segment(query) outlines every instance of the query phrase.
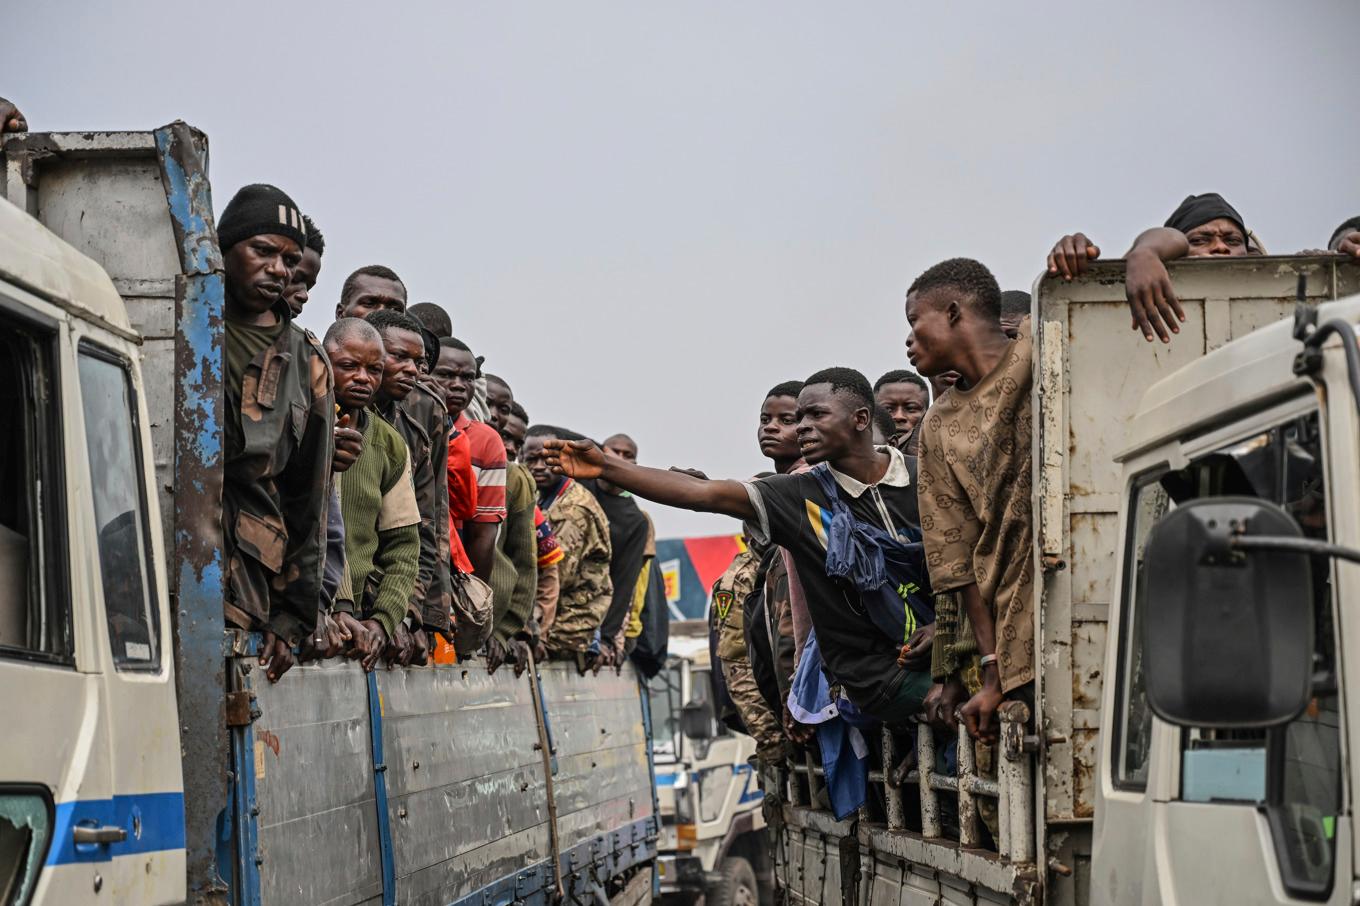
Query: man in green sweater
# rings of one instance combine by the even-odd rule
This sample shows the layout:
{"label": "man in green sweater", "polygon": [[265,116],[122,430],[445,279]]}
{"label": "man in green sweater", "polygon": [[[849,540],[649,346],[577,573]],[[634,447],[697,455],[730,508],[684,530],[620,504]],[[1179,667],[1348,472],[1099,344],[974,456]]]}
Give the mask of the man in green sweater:
{"label": "man in green sweater", "polygon": [[[404,650],[413,644],[406,617],[419,569],[421,519],[413,487],[410,458],[404,441],[394,428],[367,408],[374,401],[382,380],[386,350],[376,329],[358,318],[341,318],[329,328],[323,343],[335,377],[336,399],[342,415],[349,414],[363,435],[362,454],[339,479],[346,536],[347,574],[336,597],[336,609],[354,634],[355,647],[365,669],[371,671],[389,641]],[[346,607],[359,618],[343,617]]]}

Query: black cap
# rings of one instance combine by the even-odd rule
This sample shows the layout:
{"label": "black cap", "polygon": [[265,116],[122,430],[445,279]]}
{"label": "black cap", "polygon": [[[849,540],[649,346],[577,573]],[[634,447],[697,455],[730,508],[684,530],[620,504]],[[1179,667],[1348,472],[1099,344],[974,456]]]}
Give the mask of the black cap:
{"label": "black cap", "polygon": [[241,241],[256,235],[268,234],[284,236],[295,241],[301,251],[306,245],[306,227],[298,207],[286,193],[274,186],[266,184],[252,184],[241,188],[226,206],[218,222],[217,231],[220,248],[224,252]]}
{"label": "black cap", "polygon": [[1207,193],[1199,195],[1189,195],[1166,221],[1165,226],[1173,228],[1186,233],[1215,219],[1224,218],[1231,220],[1240,230],[1244,239],[1248,237],[1248,231],[1240,214],[1217,193]]}
{"label": "black cap", "polygon": [[1334,231],[1328,244],[1328,249],[1335,251],[1342,239],[1351,232],[1360,231],[1360,216],[1356,216],[1345,221]]}

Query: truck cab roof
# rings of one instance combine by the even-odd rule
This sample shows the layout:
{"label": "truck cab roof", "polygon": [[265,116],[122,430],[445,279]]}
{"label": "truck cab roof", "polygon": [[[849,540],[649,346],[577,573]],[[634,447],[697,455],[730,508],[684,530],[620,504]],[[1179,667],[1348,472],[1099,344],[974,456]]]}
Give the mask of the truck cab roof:
{"label": "truck cab roof", "polygon": [[81,253],[15,205],[0,198],[0,277],[39,295],[73,314],[101,324],[129,338],[135,337],[130,325],[125,305],[108,274],[93,260]]}
{"label": "truck cab roof", "polygon": [[[1302,345],[1293,336],[1293,320],[1287,318],[1254,331],[1203,356],[1149,387],[1128,427],[1127,446],[1115,459],[1123,463],[1169,440],[1206,425],[1206,413],[1212,413],[1217,421],[1231,420],[1237,412],[1304,391],[1311,382],[1293,374],[1293,362]],[[1360,323],[1360,295],[1318,305],[1318,324],[1338,318],[1352,324]],[[1333,338],[1325,346],[1337,343]]]}

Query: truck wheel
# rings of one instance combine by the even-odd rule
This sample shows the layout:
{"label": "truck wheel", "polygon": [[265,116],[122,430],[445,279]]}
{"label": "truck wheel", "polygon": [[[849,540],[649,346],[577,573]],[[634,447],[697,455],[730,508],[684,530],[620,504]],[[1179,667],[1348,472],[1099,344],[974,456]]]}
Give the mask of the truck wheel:
{"label": "truck wheel", "polygon": [[756,906],[760,903],[756,877],[751,865],[746,859],[738,857],[728,857],[721,865],[715,881],[709,885],[706,891],[705,906]]}

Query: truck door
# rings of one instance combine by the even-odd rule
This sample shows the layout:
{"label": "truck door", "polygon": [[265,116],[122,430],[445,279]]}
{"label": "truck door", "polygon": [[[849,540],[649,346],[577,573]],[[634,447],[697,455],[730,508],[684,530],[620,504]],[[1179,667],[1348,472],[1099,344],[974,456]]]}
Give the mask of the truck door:
{"label": "truck door", "polygon": [[1300,602],[1315,623],[1314,697],[1302,717],[1279,729],[1178,729],[1152,718],[1143,700],[1137,627],[1143,539],[1158,517],[1186,500],[1214,496],[1257,496],[1286,507],[1309,536],[1327,541],[1331,524],[1323,427],[1312,396],[1280,406],[1194,443],[1188,465],[1180,469],[1153,467],[1134,481],[1125,549],[1125,589],[1117,659],[1115,713],[1107,753],[1113,787],[1104,798],[1093,900],[1097,902],[1286,903],[1326,900],[1349,902],[1350,827],[1345,815],[1333,565],[1315,562],[1312,600]]}
{"label": "truck door", "polygon": [[[156,564],[165,563],[152,484],[151,444],[131,349],[112,337],[87,333],[77,341],[77,373],[80,392],[87,489],[75,502],[90,567],[100,624],[96,629],[106,702],[113,795],[103,815],[90,819],[110,860],[106,884],[116,902],[158,903],[182,901],[185,895],[184,803],[165,576]],[[215,662],[202,664],[204,669],[218,669]]]}
{"label": "truck door", "polygon": [[0,723],[6,730],[0,740],[0,902],[76,903],[90,901],[103,886],[107,850],[74,841],[72,827],[88,820],[101,827],[98,813],[113,794],[98,647],[94,643],[92,606],[81,572],[80,524],[69,507],[77,498],[68,481],[71,467],[84,461],[71,442],[72,416],[77,400],[64,359],[67,318],[56,308],[17,288],[0,283],[0,690]]}

